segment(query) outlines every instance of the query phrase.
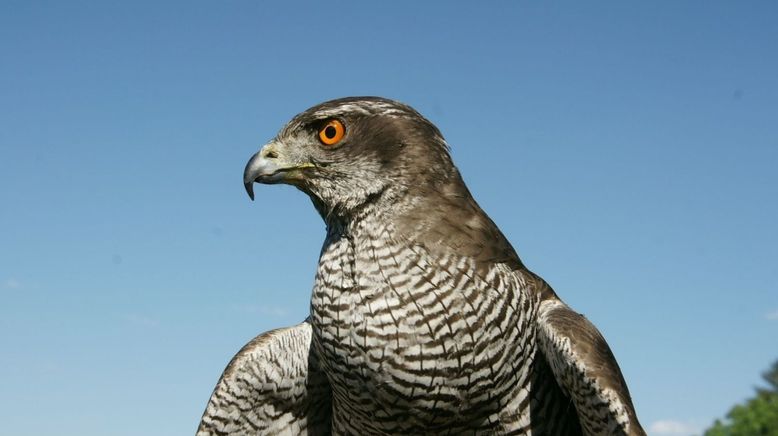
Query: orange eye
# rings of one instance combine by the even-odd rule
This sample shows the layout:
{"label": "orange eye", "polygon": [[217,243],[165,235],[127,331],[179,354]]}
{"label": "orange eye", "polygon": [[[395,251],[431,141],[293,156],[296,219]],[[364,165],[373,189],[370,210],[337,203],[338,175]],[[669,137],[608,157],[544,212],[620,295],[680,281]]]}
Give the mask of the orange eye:
{"label": "orange eye", "polygon": [[333,119],[327,122],[319,131],[319,138],[323,144],[328,145],[333,145],[341,141],[345,134],[345,128],[343,124],[338,120]]}

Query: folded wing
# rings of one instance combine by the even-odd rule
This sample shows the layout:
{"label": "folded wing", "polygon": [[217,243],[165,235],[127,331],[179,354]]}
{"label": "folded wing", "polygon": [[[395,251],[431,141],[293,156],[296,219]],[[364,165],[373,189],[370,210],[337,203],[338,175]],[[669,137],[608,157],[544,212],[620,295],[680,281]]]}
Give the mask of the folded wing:
{"label": "folded wing", "polygon": [[538,342],[542,353],[559,387],[574,407],[583,433],[587,435],[646,435],[637,419],[628,389],[617,363],[608,345],[598,330],[583,316],[573,311],[553,294],[549,287],[540,306],[538,317]]}
{"label": "folded wing", "polygon": [[311,352],[311,326],[307,321],[295,326],[271,331],[257,336],[240,350],[226,368],[212,394],[198,428],[197,436],[218,435],[277,434],[299,434],[322,435],[331,433],[331,392],[325,376],[320,370],[315,357]]}

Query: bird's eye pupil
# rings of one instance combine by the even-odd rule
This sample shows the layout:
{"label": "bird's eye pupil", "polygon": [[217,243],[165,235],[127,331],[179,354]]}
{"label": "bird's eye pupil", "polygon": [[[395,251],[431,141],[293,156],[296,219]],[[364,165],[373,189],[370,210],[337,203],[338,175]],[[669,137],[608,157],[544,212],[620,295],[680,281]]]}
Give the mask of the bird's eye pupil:
{"label": "bird's eye pupil", "polygon": [[327,138],[331,139],[335,137],[337,133],[337,129],[333,126],[327,126],[324,133]]}

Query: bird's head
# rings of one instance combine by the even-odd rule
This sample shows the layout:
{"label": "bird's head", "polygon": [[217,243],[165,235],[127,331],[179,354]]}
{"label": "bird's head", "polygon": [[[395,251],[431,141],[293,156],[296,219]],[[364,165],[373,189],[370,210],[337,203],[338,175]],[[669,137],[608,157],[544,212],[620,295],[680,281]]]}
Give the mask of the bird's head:
{"label": "bird's head", "polygon": [[461,179],[451,160],[446,143],[439,131],[434,125],[409,106],[391,100],[374,97],[354,97],[329,101],[315,106],[296,116],[267,144],[248,161],[244,173],[244,183],[250,198],[254,198],[253,186],[254,182],[267,184],[284,183],[294,185],[308,194],[321,214],[326,217],[333,215],[346,218],[367,204],[379,202],[388,205],[400,198],[412,199],[415,191],[433,188],[438,185],[461,184]]}

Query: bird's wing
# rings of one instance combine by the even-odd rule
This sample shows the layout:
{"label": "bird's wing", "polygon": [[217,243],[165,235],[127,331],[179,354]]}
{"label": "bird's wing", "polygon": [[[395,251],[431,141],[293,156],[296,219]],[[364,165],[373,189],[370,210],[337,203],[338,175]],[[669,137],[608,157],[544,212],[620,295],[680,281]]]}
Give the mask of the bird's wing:
{"label": "bird's wing", "polygon": [[573,311],[557,297],[550,288],[543,282],[546,288],[541,294],[544,298],[541,302],[537,318],[539,347],[559,387],[575,408],[581,428],[586,435],[646,435],[637,419],[628,389],[617,363],[606,341],[597,329],[582,315]]}
{"label": "bird's wing", "polygon": [[307,321],[295,326],[274,330],[257,336],[240,350],[226,368],[212,394],[198,428],[197,435],[296,434],[322,435],[330,433],[331,411],[331,392],[325,376],[320,370],[315,356],[311,351],[311,326]]}

